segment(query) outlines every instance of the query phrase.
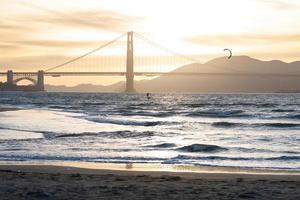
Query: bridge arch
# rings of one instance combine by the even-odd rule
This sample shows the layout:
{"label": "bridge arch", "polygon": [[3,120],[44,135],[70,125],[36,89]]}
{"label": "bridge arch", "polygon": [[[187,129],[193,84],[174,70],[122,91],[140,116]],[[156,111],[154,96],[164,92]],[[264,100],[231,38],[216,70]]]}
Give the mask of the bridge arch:
{"label": "bridge arch", "polygon": [[37,83],[38,82],[34,79],[30,77],[21,77],[19,78],[18,78],[14,80],[14,84],[16,84],[21,81],[23,80],[27,80],[31,82],[32,83],[34,84],[32,85],[36,85]]}

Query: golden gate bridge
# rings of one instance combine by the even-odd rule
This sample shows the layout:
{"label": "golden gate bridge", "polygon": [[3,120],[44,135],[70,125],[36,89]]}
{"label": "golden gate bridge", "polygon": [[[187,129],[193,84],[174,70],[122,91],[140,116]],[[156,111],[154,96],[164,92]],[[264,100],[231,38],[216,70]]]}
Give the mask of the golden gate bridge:
{"label": "golden gate bridge", "polygon": [[[219,66],[211,65],[211,67],[226,70],[223,72],[203,72],[199,67],[188,72],[187,71],[173,70],[185,64],[189,64],[200,63],[200,62],[192,58],[169,49],[153,41],[138,33],[130,31],[132,32],[125,33],[114,39],[88,52],[60,64],[34,72],[16,72],[9,70],[6,72],[0,72],[0,76],[6,76],[7,78],[5,85],[8,89],[16,87],[17,83],[23,80],[27,80],[33,83],[33,89],[36,91],[44,91],[44,77],[47,76],[55,77],[70,76],[126,76],[126,81],[125,92],[134,92],[134,76],[158,76],[162,75],[187,76],[249,76],[272,77],[300,77],[300,74],[290,73],[283,74],[281,73],[259,73],[247,72],[235,69],[224,69]],[[164,52],[165,56],[158,55],[154,56],[144,55],[137,56],[135,52],[144,51],[146,50],[142,48],[137,50],[134,41],[137,39],[157,50]],[[122,44],[126,44],[126,57],[115,54],[115,50],[113,50],[101,56],[96,56],[96,52],[103,52],[103,50],[117,43]],[[175,68],[170,68],[170,66],[175,66]]]}

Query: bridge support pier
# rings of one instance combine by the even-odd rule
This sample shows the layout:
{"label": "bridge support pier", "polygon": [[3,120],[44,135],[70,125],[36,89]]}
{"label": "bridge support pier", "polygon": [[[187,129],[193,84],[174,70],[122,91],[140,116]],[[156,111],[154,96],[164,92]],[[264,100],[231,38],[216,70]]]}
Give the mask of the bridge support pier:
{"label": "bridge support pier", "polygon": [[44,72],[45,71],[41,70],[39,72],[38,70],[37,77],[37,83],[36,87],[39,89],[37,90],[44,91]]}
{"label": "bridge support pier", "polygon": [[8,70],[7,73],[7,85],[12,86],[14,84],[13,71],[12,70]]}
{"label": "bridge support pier", "polygon": [[135,92],[134,85],[134,66],[133,41],[133,32],[128,32],[127,35],[127,56],[126,73],[126,87],[125,92]]}

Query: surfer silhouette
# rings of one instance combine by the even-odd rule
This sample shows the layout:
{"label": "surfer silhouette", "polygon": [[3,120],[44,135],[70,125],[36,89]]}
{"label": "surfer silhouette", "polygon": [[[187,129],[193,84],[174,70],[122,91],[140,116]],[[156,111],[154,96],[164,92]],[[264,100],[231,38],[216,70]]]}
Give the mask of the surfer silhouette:
{"label": "surfer silhouette", "polygon": [[147,93],[146,95],[148,100],[151,98],[150,95],[150,93]]}

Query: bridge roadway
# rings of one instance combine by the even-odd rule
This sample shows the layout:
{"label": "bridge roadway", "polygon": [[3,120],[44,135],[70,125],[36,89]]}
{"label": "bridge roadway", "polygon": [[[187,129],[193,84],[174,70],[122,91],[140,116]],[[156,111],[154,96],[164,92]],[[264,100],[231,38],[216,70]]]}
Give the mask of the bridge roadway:
{"label": "bridge roadway", "polygon": [[[211,73],[189,72],[134,72],[133,74],[136,76],[158,76],[162,75],[181,76],[241,76],[262,77],[300,77],[300,74],[294,74],[288,73],[284,74],[276,73]],[[126,76],[126,72],[44,72],[44,76],[60,77],[61,76]],[[13,72],[14,76],[37,76],[37,72]],[[0,72],[0,76],[6,76],[8,72]]]}

